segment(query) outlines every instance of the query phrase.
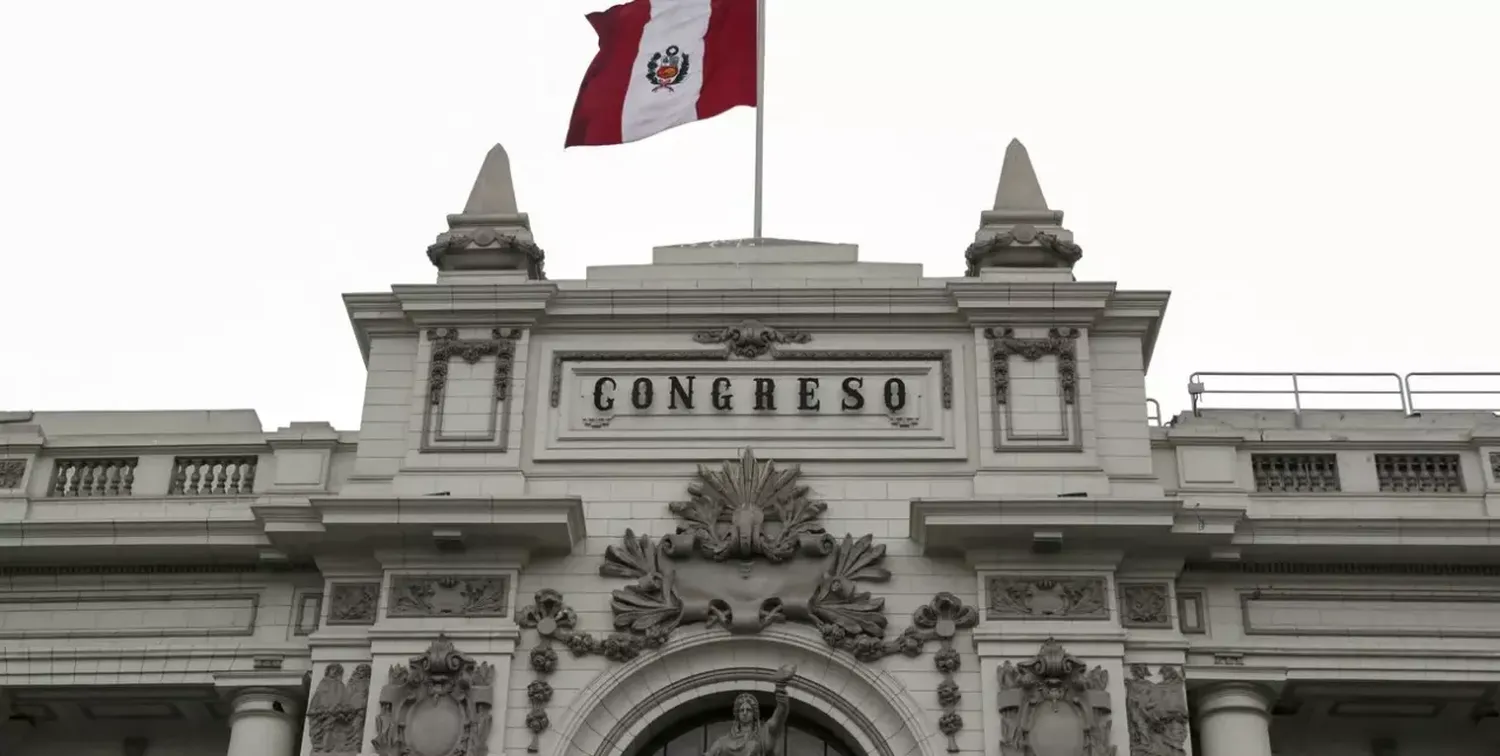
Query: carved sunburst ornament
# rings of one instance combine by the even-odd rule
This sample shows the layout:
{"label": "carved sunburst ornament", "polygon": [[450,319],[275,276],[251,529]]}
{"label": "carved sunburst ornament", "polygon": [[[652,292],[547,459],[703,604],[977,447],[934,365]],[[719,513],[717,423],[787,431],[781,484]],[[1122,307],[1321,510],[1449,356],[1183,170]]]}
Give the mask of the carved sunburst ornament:
{"label": "carved sunburst ornament", "polygon": [[833,551],[835,541],[816,522],[826,510],[826,503],[809,498],[809,488],[799,482],[800,468],[777,469],[774,462],[759,462],[747,448],[737,462],[725,462],[719,470],[700,465],[697,480],[688,486],[689,501],[672,503],[669,510],[685,523],[674,538],[674,546],[691,547],[682,542],[690,538],[700,553],[714,561],[760,557],[779,563],[800,552],[812,556],[825,556]]}

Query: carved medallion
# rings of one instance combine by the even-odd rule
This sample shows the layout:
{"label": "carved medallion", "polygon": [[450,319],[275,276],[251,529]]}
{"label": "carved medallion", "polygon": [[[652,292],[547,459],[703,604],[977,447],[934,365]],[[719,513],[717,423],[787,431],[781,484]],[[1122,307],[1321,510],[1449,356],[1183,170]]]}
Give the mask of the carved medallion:
{"label": "carved medallion", "polygon": [[1121,623],[1124,627],[1147,628],[1170,628],[1172,623],[1169,607],[1169,587],[1163,583],[1141,583],[1129,584],[1123,583],[1119,585]]}
{"label": "carved medallion", "polygon": [[1182,675],[1178,668],[1164,665],[1160,668],[1161,681],[1152,682],[1149,667],[1145,665],[1131,665],[1131,677],[1125,681],[1128,724],[1130,739],[1130,756],[1183,756],[1188,735],[1189,712]]}
{"label": "carved medallion", "polygon": [[1113,756],[1115,750],[1110,744],[1110,723],[1111,709],[1107,673],[1100,666],[1089,670],[1083,662],[1067,654],[1061,645],[1049,637],[1033,659],[1017,664],[1007,661],[999,669],[999,708],[1001,716],[1001,756]]}
{"label": "carved medallion", "polygon": [[375,623],[379,590],[379,583],[334,583],[331,587],[328,620],[328,625],[366,625]]}
{"label": "carved medallion", "polygon": [[1107,620],[1109,616],[1104,577],[994,576],[988,580],[989,606],[987,616],[991,619],[1060,619]]}
{"label": "carved medallion", "polygon": [[752,320],[746,320],[738,325],[710,331],[699,331],[694,336],[694,340],[701,344],[723,344],[733,356],[753,360],[770,352],[778,345],[787,344],[805,344],[811,341],[811,335],[803,331],[789,330],[779,330]]}
{"label": "carved medallion", "polygon": [[328,665],[312,696],[307,708],[308,735],[313,754],[359,754],[365,724],[372,667],[368,664],[358,664],[346,685],[343,679],[344,671],[342,664],[333,663]]}
{"label": "carved medallion", "polygon": [[392,578],[390,600],[387,609],[387,617],[424,617],[447,616],[478,617],[506,617],[508,606],[508,579],[504,576],[487,575],[473,576],[449,575],[436,576],[424,575],[400,575]]}
{"label": "carved medallion", "polygon": [[0,489],[14,489],[19,487],[26,469],[26,459],[0,459]]}
{"label": "carved medallion", "polygon": [[378,756],[486,756],[488,739],[492,723],[494,669],[490,664],[478,662],[460,653],[446,637],[440,635],[425,654],[412,658],[406,667],[393,666],[380,697],[380,708],[376,723],[376,737],[370,742]]}

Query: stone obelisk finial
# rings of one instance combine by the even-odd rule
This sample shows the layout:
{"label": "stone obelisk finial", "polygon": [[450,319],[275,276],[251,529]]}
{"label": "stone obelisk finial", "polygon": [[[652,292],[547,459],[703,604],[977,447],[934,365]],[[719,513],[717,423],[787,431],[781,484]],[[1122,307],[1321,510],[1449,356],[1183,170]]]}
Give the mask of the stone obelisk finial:
{"label": "stone obelisk finial", "polygon": [[1063,212],[1049,208],[1027,150],[1020,141],[1013,139],[1007,147],[993,209],[982,213],[976,240],[966,252],[967,276],[985,276],[984,271],[1013,271],[1027,278],[1056,278],[1072,281],[1071,268],[1083,253],[1072,240],[1072,233],[1062,226]]}
{"label": "stone obelisk finial", "polygon": [[544,253],[534,242],[527,215],[518,210],[509,158],[503,147],[497,143],[487,154],[462,213],[448,216],[449,231],[439,235],[436,242],[428,248],[428,257],[440,271],[440,280],[443,273],[517,273],[530,280],[544,280]]}

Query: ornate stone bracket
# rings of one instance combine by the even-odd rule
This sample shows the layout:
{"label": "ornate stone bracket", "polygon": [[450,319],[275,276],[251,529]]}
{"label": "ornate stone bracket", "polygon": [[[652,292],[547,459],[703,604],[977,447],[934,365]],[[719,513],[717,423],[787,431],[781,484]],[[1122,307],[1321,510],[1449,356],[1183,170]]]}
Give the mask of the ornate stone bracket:
{"label": "ornate stone bracket", "polygon": [[356,666],[346,685],[343,678],[344,670],[342,664],[332,663],[325,668],[324,676],[319,682],[307,707],[308,735],[313,754],[358,754],[361,750],[360,744],[363,736],[371,675],[371,664],[361,664]]}
{"label": "ornate stone bracket", "polygon": [[1007,661],[999,669],[999,707],[1002,723],[1001,756],[1032,756],[1043,753],[1072,754],[1079,756],[1114,756],[1115,748],[1110,745],[1110,724],[1111,708],[1107,672],[1097,665],[1091,671],[1085,663],[1071,656],[1052,638],[1042,644],[1035,658],[1017,664]]}
{"label": "ornate stone bracket", "polygon": [[701,344],[723,344],[731,355],[746,359],[755,359],[773,351],[776,345],[787,344],[806,344],[812,340],[812,336],[805,331],[793,330],[779,330],[753,320],[746,320],[737,325],[710,331],[699,331],[694,336],[694,341]]}
{"label": "ornate stone bracket", "polygon": [[1184,680],[1179,668],[1165,665],[1160,668],[1160,681],[1153,683],[1149,666],[1137,664],[1130,667],[1131,677],[1125,681],[1127,718],[1130,740],[1130,756],[1184,756],[1188,735],[1189,711],[1185,693]]}
{"label": "ornate stone bracket", "polygon": [[393,666],[380,697],[380,708],[376,723],[376,735],[371,743],[378,756],[408,756],[413,753],[442,753],[448,756],[488,756],[487,743],[492,723],[494,669],[490,664],[478,662],[458,652],[446,636],[440,635],[425,654],[412,658],[406,667]]}
{"label": "ornate stone bracket", "polygon": [[1073,328],[1050,328],[1046,338],[1034,339],[1016,338],[1013,327],[1000,329],[987,328],[984,333],[990,345],[990,357],[992,374],[993,392],[998,405],[1008,404],[1010,386],[1009,359],[1010,355],[1017,355],[1028,361],[1035,361],[1044,356],[1051,355],[1057,357],[1058,381],[1064,403],[1071,405],[1077,401],[1077,372],[1076,341],[1080,332]]}

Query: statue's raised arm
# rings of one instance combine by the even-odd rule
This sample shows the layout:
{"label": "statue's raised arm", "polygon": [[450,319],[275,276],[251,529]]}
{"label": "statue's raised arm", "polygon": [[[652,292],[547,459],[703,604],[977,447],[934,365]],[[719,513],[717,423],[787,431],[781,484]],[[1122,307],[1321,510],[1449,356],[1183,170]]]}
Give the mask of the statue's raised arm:
{"label": "statue's raised arm", "polygon": [[784,665],[777,672],[773,678],[775,684],[774,695],[776,703],[773,713],[766,725],[772,740],[778,749],[784,741],[785,728],[790,712],[790,703],[787,689],[789,681],[795,676],[796,669],[795,665]]}

